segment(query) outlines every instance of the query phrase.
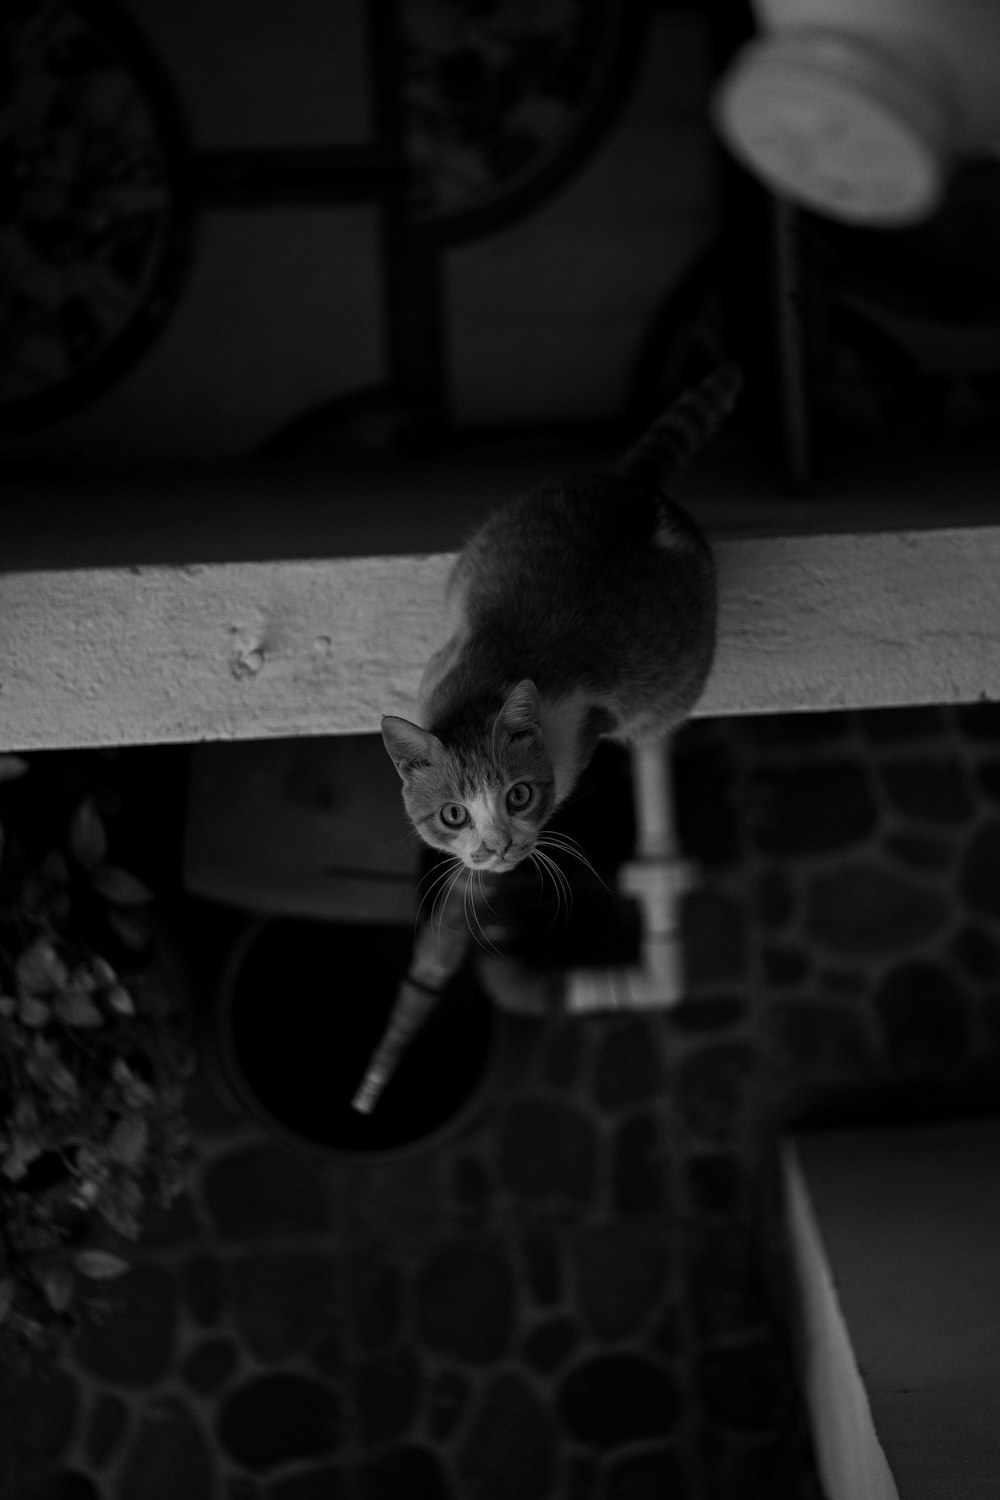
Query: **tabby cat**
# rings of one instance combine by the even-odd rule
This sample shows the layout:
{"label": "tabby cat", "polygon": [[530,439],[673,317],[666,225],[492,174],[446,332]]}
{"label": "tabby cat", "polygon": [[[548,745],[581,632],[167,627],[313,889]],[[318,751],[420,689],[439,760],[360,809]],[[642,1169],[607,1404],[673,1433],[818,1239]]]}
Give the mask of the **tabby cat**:
{"label": "tabby cat", "polygon": [[472,535],[458,558],[446,588],[453,631],[424,671],[418,697],[422,726],[392,715],[382,718],[383,741],[402,779],[405,809],[421,838],[473,870],[504,873],[535,852],[548,819],[572,792],[602,735],[625,741],[663,735],[687,717],[703,689],[713,657],[716,615],[714,566],[709,546],[694,521],[663,492],[664,478],[700,448],[732,408],[742,381],[734,365],[723,365],[656,420],[610,475],[582,476],[539,487],[499,509]]}

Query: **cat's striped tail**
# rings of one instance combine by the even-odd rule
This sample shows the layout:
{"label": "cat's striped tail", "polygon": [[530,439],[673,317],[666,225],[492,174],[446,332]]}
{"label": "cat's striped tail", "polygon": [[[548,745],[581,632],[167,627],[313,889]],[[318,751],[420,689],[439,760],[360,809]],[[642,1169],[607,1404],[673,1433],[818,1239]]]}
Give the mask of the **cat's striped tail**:
{"label": "cat's striped tail", "polygon": [[742,374],[734,363],[725,363],[679,397],[677,401],[652,423],[640,439],[631,447],[617,466],[616,473],[623,478],[647,488],[660,488],[667,476],[687,463],[715,433],[733,409],[743,384]]}

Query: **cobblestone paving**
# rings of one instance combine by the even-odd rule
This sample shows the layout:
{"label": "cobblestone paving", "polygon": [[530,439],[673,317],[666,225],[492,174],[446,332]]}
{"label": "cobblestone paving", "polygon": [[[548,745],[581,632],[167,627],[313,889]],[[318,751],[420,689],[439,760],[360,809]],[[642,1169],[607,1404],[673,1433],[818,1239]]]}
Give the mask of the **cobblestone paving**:
{"label": "cobblestone paving", "polygon": [[684,1004],[651,1016],[506,1021],[504,1059],[475,1116],[446,1141],[391,1160],[330,1164],[289,1151],[228,1111],[202,1075],[193,1100],[201,1155],[191,1197],[151,1226],[135,1270],[112,1289],[113,1304],[55,1369],[19,1376],[0,1391],[0,1495],[9,1500],[525,1500],[818,1500],[795,1375],[769,1124],[783,1115],[910,1118],[991,1107],[1000,1067],[1000,714],[982,709],[696,724],[682,744],[678,767],[683,832],[704,879],[686,909],[688,985]]}
{"label": "cobblestone paving", "polygon": [[5,1395],[25,1417],[1,1441],[17,1500],[178,1500],[314,1500],[443,1497],[633,1500],[713,1494],[799,1495],[805,1443],[791,1364],[745,1204],[751,1186],[709,1138],[681,1164],[675,1111],[664,1104],[674,1063],[666,1023],[659,1018],[514,1023],[508,1065],[480,1119],[447,1145],[371,1165],[334,1166],[290,1152],[233,1118],[199,1085],[200,1170],[192,1198],[152,1227],[138,1265],[117,1287],[109,1318],[89,1323],[63,1368],[19,1384]]}
{"label": "cobblestone paving", "polygon": [[995,1110],[1000,1078],[1000,710],[992,704],[953,709],[928,708],[749,722],[729,740],[734,793],[745,813],[743,860],[752,946],[747,981],[760,1022],[755,1055],[767,1066],[773,1083],[818,1116],[914,1119]]}

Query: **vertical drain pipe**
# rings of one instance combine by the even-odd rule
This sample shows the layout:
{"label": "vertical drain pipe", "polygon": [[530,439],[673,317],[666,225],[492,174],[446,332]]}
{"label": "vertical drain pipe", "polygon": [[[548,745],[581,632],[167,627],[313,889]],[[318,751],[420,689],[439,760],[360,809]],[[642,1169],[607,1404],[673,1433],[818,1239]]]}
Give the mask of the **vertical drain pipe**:
{"label": "vertical drain pipe", "polygon": [[683,991],[683,956],[680,929],[680,900],[693,887],[693,869],[680,855],[674,810],[673,779],[669,739],[663,738],[636,743],[631,750],[633,792],[637,844],[636,857],[621,868],[620,891],[636,899],[640,907],[642,936],[639,966],[630,968],[572,970],[567,976],[566,1009],[572,1015],[611,1010],[668,1008],[680,1001]]}

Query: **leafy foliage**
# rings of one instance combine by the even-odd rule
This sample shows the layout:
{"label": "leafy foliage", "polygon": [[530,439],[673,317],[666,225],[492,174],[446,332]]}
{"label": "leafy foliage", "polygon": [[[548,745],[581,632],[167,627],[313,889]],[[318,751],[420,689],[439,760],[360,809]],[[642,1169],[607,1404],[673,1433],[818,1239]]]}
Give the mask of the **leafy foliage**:
{"label": "leafy foliage", "polygon": [[[0,1356],[50,1346],[74,1326],[78,1308],[91,1292],[129,1269],[128,1243],[139,1236],[143,1211],[151,1201],[168,1206],[184,1188],[191,1149],[183,1111],[184,1083],[192,1064],[182,1022],[157,969],[150,919],[151,894],[138,878],[108,861],[108,837],[94,798],[87,796],[74,807],[60,847],[37,847],[38,824],[0,842]],[[16,780],[31,769],[20,757],[0,756],[0,783]]]}

